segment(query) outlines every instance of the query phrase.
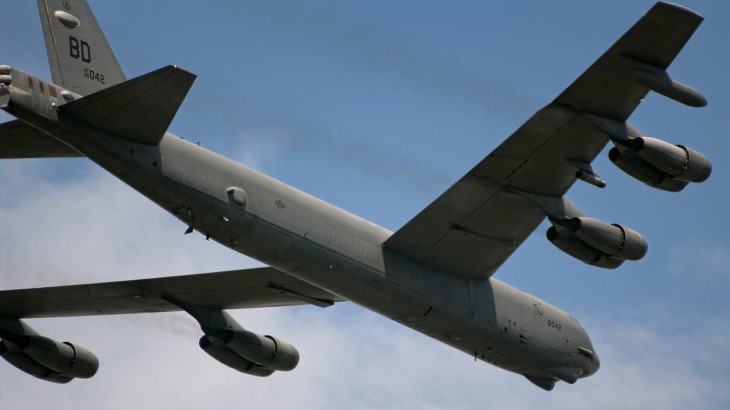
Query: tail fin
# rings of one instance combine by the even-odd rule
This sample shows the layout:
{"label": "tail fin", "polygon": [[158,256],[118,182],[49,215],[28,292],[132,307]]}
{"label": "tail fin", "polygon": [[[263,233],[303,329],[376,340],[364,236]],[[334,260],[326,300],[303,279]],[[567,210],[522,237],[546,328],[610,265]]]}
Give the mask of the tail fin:
{"label": "tail fin", "polygon": [[53,82],[58,85],[82,95],[87,95],[108,87],[125,81],[126,79],[117,61],[86,0],[37,0]]}

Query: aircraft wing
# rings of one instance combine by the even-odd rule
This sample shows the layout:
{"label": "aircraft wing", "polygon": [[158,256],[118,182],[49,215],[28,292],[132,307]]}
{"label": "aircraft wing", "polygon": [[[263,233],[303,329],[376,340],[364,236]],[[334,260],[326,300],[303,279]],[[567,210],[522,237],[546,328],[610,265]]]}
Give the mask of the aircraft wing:
{"label": "aircraft wing", "polygon": [[73,157],[83,156],[73,149],[50,136],[34,128],[19,120],[13,120],[0,124],[0,159],[27,158]]}
{"label": "aircraft wing", "polygon": [[168,302],[166,297],[198,307],[217,309],[270,307],[309,304],[326,307],[344,299],[301,281],[273,268],[260,268],[147,279],[41,288],[0,291],[0,317],[25,318],[57,317],[179,311],[180,307]]}
{"label": "aircraft wing", "polygon": [[[385,246],[441,271],[470,278],[488,278],[504,262],[544,219],[545,213],[528,195],[538,195],[560,199],[574,183],[578,169],[585,169],[609,141],[609,136],[588,119],[599,117],[622,125],[651,89],[690,105],[700,106],[705,104],[704,98],[686,86],[678,93],[671,78],[664,72],[704,18],[694,12],[677,5],[658,3],[554,101],[534,115],[512,135],[443,194],[387,240]],[[640,75],[646,70],[653,70],[649,81]],[[662,84],[650,83],[663,75]]]}

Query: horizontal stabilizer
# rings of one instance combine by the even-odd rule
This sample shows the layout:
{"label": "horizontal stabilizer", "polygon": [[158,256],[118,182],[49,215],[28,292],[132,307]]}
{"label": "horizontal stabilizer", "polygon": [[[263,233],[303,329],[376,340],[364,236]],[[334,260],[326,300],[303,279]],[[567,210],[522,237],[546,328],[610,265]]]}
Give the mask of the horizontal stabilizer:
{"label": "horizontal stabilizer", "polygon": [[0,159],[27,158],[81,157],[82,155],[73,149],[50,136],[34,128],[19,120],[14,120],[0,124]]}
{"label": "horizontal stabilizer", "polygon": [[109,134],[144,144],[157,144],[162,138],[195,79],[195,75],[175,66],[168,66],[116,85],[61,106],[59,110],[69,114]]}

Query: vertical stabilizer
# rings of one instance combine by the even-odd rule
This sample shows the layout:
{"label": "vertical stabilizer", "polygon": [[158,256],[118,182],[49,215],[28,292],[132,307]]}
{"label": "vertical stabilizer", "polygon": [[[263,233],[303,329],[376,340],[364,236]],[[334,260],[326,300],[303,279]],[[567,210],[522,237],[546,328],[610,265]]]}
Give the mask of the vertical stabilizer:
{"label": "vertical stabilizer", "polygon": [[122,82],[126,79],[86,0],[37,0],[53,82],[58,85],[82,95],[87,95]]}

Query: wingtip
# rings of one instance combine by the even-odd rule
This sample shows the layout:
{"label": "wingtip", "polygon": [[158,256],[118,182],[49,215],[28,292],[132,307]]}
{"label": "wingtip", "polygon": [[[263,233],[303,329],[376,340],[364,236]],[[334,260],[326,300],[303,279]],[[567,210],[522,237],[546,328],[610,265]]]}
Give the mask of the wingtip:
{"label": "wingtip", "polygon": [[667,2],[657,2],[655,6],[651,8],[651,12],[655,10],[660,11],[662,10],[668,13],[679,13],[688,15],[692,16],[701,22],[705,18],[701,14],[687,7],[683,6],[679,4]]}

